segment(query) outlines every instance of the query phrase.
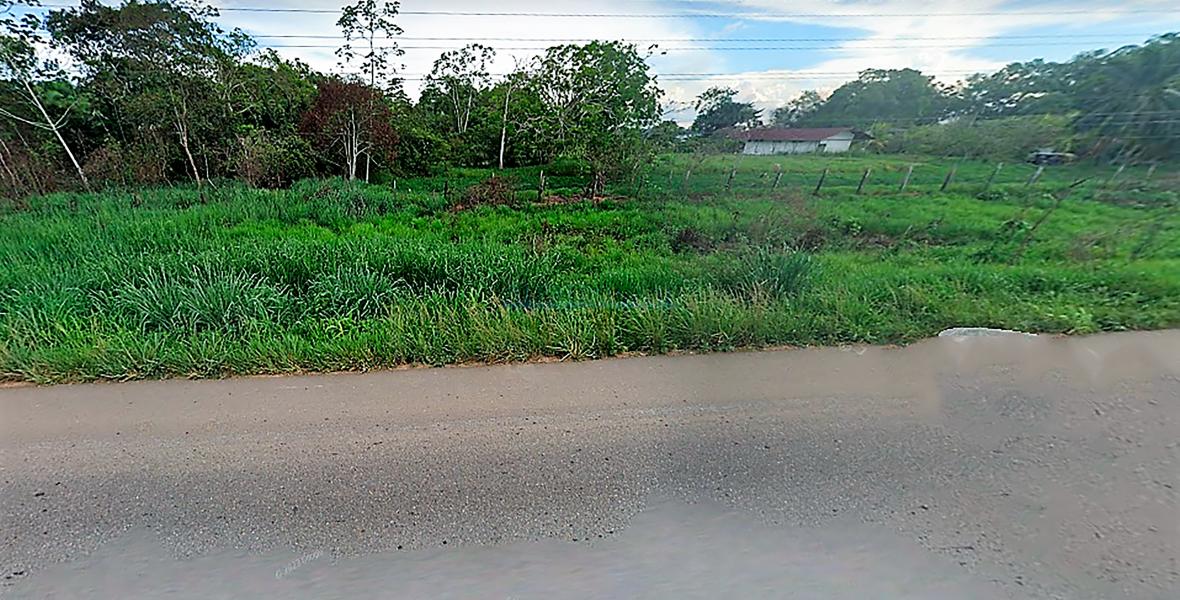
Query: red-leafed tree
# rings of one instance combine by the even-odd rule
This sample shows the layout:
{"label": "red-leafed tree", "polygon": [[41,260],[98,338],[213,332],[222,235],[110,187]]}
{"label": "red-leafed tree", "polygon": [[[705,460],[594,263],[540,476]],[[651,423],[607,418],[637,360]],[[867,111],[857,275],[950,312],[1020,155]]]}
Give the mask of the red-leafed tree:
{"label": "red-leafed tree", "polygon": [[327,79],[319,84],[316,96],[310,108],[304,113],[301,124],[301,132],[321,148],[340,158],[340,163],[350,181],[357,178],[360,157],[369,156],[385,160],[387,164],[393,160],[397,141],[397,135],[391,124],[394,116],[389,104],[381,91],[362,83]]}

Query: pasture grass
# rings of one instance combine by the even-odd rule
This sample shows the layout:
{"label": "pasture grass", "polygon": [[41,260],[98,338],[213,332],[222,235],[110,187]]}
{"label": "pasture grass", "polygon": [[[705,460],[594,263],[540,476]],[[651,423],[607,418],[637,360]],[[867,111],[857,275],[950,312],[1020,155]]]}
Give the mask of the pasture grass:
{"label": "pasture grass", "polygon": [[[544,357],[579,359],[633,352],[706,351],[788,344],[905,343],[960,324],[1071,334],[1180,325],[1180,225],[1174,181],[1161,173],[1145,184],[1133,168],[1111,183],[1112,169],[1081,165],[1050,169],[1030,188],[1025,165],[1006,166],[985,194],[981,185],[994,168],[988,164],[903,157],[673,157],[656,164],[640,179],[619,185],[613,197],[596,201],[572,199],[583,184],[577,175],[547,174],[549,192],[572,197],[535,203],[536,168],[500,174],[517,180],[517,205],[451,209],[456,195],[489,172],[463,169],[442,177],[398,181],[398,189],[337,181],[303,181],[286,191],[253,190],[238,185],[51,195],[0,210],[0,379],[41,382],[373,369],[402,365],[516,361]],[[882,178],[859,196],[854,190],[865,167]],[[893,180],[911,163],[919,164],[904,195]],[[1053,194],[1085,176],[1090,178],[1056,208]],[[813,197],[814,176],[827,167],[830,175],[822,194]],[[950,164],[957,164],[956,180],[945,193],[937,191]],[[771,189],[775,163],[795,175]]]}

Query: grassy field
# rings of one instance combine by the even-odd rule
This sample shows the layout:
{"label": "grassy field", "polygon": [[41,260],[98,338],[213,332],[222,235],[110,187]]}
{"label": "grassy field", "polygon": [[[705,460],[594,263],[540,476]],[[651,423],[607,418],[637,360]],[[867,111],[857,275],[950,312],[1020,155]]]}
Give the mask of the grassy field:
{"label": "grassy field", "polygon": [[[585,180],[580,174],[549,169],[546,202],[536,202],[537,168],[502,174],[517,185],[514,204],[453,209],[465,189],[488,176],[486,171],[457,170],[440,177],[397,181],[398,188],[309,180],[282,191],[253,190],[229,183],[217,187],[52,195],[0,211],[0,379],[41,382],[366,369],[405,364],[599,357],[628,352],[729,349],[762,345],[907,342],[959,324],[1071,333],[1180,326],[1180,219],[1177,212],[1177,180],[1161,169],[1146,183],[1144,169],[1128,169],[1112,182],[1113,168],[1087,165],[1048,168],[1035,186],[1026,185],[1033,166],[1007,165],[984,192],[993,164],[901,157],[714,157],[666,156],[643,180],[620,186],[611,198],[594,202],[559,198],[576,194]],[[906,193],[897,190],[910,164],[916,167]],[[863,194],[854,193],[866,167],[873,170]],[[823,169],[830,169],[820,196],[811,193]],[[1086,178],[1064,201],[1057,202],[1065,185]],[[957,173],[945,193],[938,191],[952,165]],[[774,189],[775,164],[785,173]]]}

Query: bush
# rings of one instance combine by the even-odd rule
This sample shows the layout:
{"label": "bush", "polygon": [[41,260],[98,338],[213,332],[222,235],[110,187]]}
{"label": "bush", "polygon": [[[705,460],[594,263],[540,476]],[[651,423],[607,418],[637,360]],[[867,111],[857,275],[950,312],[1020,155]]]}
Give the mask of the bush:
{"label": "bush", "polygon": [[87,158],[84,169],[89,178],[95,181],[124,186],[135,185],[161,185],[169,179],[169,155],[158,147],[148,147],[144,145],[133,145],[126,148],[117,141],[111,141],[96,150]]}
{"label": "bush", "polygon": [[466,189],[464,193],[462,204],[465,208],[484,205],[512,205],[515,200],[514,183],[507,178],[494,176]]}
{"label": "bush", "polygon": [[400,130],[393,169],[394,173],[400,176],[419,175],[437,175],[444,171],[451,149],[446,139],[428,127],[415,125]]}
{"label": "bush", "polygon": [[706,235],[700,231],[691,227],[680,229],[672,238],[671,243],[672,250],[677,253],[696,252],[706,252],[712,250],[714,246],[713,241]]}
{"label": "bush", "polygon": [[543,168],[548,175],[563,177],[580,177],[588,175],[591,171],[590,164],[585,160],[567,156],[557,157],[550,165]]}
{"label": "bush", "polygon": [[717,288],[739,296],[756,297],[768,296],[776,298],[796,295],[805,285],[813,266],[812,258],[805,253],[795,252],[780,253],[762,250],[740,254],[735,261],[733,256],[720,259],[712,271],[713,275],[713,283]]}
{"label": "bush", "polygon": [[304,139],[292,134],[273,133],[263,129],[251,130],[239,137],[240,146],[236,159],[236,171],[239,177],[253,187],[273,189],[287,187],[294,181],[310,174],[311,154],[310,144]]}
{"label": "bush", "polygon": [[886,136],[887,143],[883,151],[975,158],[1022,160],[1032,151],[1042,147],[1051,147],[1061,150],[1069,150],[1071,138],[1068,118],[1063,116],[1026,116],[997,119],[982,119],[974,122],[966,119],[950,123],[917,126],[901,133],[891,133]]}

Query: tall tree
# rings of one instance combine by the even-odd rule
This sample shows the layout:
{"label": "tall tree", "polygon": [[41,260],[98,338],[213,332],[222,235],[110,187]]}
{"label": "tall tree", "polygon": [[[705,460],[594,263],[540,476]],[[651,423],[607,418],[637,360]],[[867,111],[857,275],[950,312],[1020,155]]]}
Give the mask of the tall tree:
{"label": "tall tree", "polygon": [[[345,7],[337,23],[344,35],[346,43],[337,50],[337,55],[345,65],[357,62],[363,74],[367,75],[369,88],[386,89],[397,81],[394,77],[398,68],[390,61],[405,54],[394,38],[404,32],[395,22],[400,8],[400,0],[358,0],[355,4]],[[369,181],[372,157],[365,153],[365,180]],[[369,107],[375,116],[389,109],[375,104]],[[384,44],[378,46],[379,37]]]}
{"label": "tall tree", "polygon": [[839,87],[816,110],[801,118],[800,122],[815,126],[852,126],[867,128],[877,122],[895,121],[910,124],[936,121],[946,115],[950,101],[949,90],[935,82],[932,76],[925,75],[915,69],[870,69],[861,72],[858,78]]}
{"label": "tall tree", "polygon": [[701,134],[708,134],[721,130],[735,127],[744,128],[755,127],[760,124],[761,111],[753,107],[752,103],[737,102],[735,99],[738,92],[732,88],[713,87],[702,93],[694,103],[694,107],[698,113],[692,125],[692,131]]}
{"label": "tall tree", "polygon": [[492,79],[488,69],[496,54],[493,48],[479,44],[470,44],[458,50],[444,52],[434,63],[433,69],[426,82],[427,89],[424,94],[435,93],[445,98],[455,131],[459,135],[466,133],[477,98],[489,85]]}
{"label": "tall tree", "polygon": [[371,87],[386,88],[391,82],[398,68],[391,60],[404,55],[395,38],[403,33],[403,29],[394,22],[400,10],[400,0],[358,0],[355,4],[344,7],[336,25],[341,29],[346,41],[336,52],[344,67],[356,63]]}
{"label": "tall tree", "polygon": [[[19,86],[19,96],[35,111],[35,115],[23,116],[0,106],[0,115],[27,125],[51,132],[68,157],[83,185],[89,188],[89,181],[75,153],[63,135],[62,131],[72,105],[56,116],[51,115],[47,103],[41,96],[48,88],[41,83],[48,80],[64,80],[64,74],[56,62],[41,60],[36,50],[42,28],[41,20],[31,12],[16,17],[14,9],[18,3],[14,0],[0,0],[0,74],[3,78],[15,80]],[[25,6],[38,6],[37,0],[26,0]]]}
{"label": "tall tree", "polygon": [[660,92],[644,58],[633,45],[614,41],[552,47],[536,60],[529,79],[530,93],[535,95],[542,109],[542,117],[530,125],[556,150],[585,159],[589,164],[593,175],[588,194],[601,194],[608,179],[635,172],[651,152],[642,133],[658,121]]}
{"label": "tall tree", "polygon": [[772,117],[772,124],[778,127],[788,127],[808,117],[822,106],[824,100],[816,90],[806,90],[774,111]]}
{"label": "tall tree", "polygon": [[321,147],[335,152],[347,178],[353,180],[357,179],[360,159],[375,154],[392,160],[398,138],[392,127],[393,114],[380,91],[364,84],[352,81],[327,80],[320,83],[315,100],[303,117],[301,129],[309,137],[319,143]]}
{"label": "tall tree", "polygon": [[46,23],[55,43],[69,54],[83,79],[83,86],[94,96],[95,109],[110,132],[121,144],[135,146],[141,160],[160,159],[159,148],[174,140],[182,167],[198,185],[210,175],[212,155],[231,145],[232,121],[227,122],[238,109],[225,105],[234,90],[233,82],[220,75],[224,65],[238,63],[253,45],[237,31],[228,35],[211,20],[217,16],[216,9],[185,0],[127,1],[115,8],[90,0],[83,0],[79,6],[50,12]]}

